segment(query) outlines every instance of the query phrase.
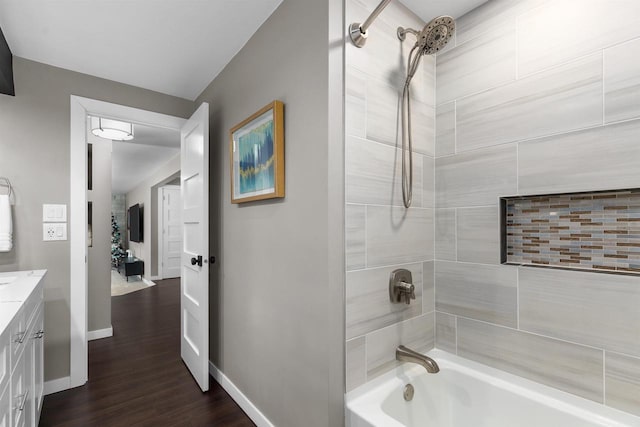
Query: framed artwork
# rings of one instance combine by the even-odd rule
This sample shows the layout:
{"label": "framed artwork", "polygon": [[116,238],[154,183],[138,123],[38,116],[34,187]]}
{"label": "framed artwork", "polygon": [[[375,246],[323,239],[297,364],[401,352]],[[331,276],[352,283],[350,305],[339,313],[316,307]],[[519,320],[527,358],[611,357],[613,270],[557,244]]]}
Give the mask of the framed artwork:
{"label": "framed artwork", "polygon": [[252,201],[285,197],[284,132],[284,104],[279,101],[273,101],[231,129],[230,134],[230,144],[231,202],[236,204]]}

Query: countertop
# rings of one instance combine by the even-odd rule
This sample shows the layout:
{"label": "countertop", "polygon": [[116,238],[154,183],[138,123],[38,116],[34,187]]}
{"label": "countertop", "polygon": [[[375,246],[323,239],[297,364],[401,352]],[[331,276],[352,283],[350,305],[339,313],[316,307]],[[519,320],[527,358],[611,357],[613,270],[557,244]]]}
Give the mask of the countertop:
{"label": "countertop", "polygon": [[[27,271],[9,272],[0,273],[0,336],[4,333],[8,326],[23,304],[29,297],[46,274],[46,270],[31,270]],[[8,284],[1,284],[11,278],[16,278]]]}

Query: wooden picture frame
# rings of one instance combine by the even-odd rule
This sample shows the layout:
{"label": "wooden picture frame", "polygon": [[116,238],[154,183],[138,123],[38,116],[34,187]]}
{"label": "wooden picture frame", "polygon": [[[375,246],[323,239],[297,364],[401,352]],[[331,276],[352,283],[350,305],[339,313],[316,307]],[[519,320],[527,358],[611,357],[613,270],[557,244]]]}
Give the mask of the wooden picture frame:
{"label": "wooden picture frame", "polygon": [[259,200],[285,197],[284,131],[284,104],[277,100],[270,103],[234,127],[230,131],[230,168],[231,202],[235,204]]}

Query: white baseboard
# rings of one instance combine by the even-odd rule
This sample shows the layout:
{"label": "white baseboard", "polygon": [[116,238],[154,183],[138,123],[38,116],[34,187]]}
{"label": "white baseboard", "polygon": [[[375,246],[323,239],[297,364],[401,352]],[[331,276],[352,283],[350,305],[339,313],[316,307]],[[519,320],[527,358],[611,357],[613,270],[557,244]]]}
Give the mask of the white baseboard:
{"label": "white baseboard", "polygon": [[[148,279],[149,280],[152,281],[158,280],[162,280],[163,279],[159,276],[150,276]],[[143,280],[147,280],[147,279],[146,277],[143,277]]]}
{"label": "white baseboard", "polygon": [[48,395],[69,389],[71,388],[70,376],[44,382],[44,395]]}
{"label": "white baseboard", "polygon": [[99,330],[89,331],[87,331],[87,340],[90,341],[109,337],[113,336],[113,328],[111,325],[111,327]]}
{"label": "white baseboard", "polygon": [[[153,281],[143,277],[142,280],[143,282],[149,286],[152,286],[156,284]],[[153,279],[156,280],[158,279]]]}
{"label": "white baseboard", "polygon": [[211,375],[222,387],[241,408],[258,427],[275,427],[268,419],[241,391],[229,378],[227,378],[210,360],[209,365],[209,370]]}

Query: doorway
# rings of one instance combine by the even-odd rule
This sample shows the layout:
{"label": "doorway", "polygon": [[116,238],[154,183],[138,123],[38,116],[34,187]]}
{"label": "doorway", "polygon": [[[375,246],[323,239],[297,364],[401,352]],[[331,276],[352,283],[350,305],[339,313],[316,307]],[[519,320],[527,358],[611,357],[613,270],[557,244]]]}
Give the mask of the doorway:
{"label": "doorway", "polygon": [[183,245],[183,230],[181,218],[181,207],[182,203],[180,186],[174,182],[158,188],[158,275],[160,280],[175,278],[180,277],[181,271],[181,249]]}
{"label": "doorway", "polygon": [[[190,120],[71,95],[70,102],[71,129],[70,136],[71,167],[70,180],[70,255],[71,289],[70,304],[71,308],[70,331],[71,351],[68,387],[61,385],[61,389],[81,386],[88,381],[87,306],[87,265],[88,209],[87,186],[87,116],[96,116],[181,132],[181,159],[186,162],[187,176],[181,176],[181,188],[189,188],[189,199],[192,206],[187,209],[183,206],[182,212],[188,212],[188,216],[182,215],[183,221],[189,218],[190,230],[198,239],[189,239],[189,246],[197,249],[199,253],[184,246],[181,255],[181,270],[190,273],[189,285],[181,285],[181,314],[190,311],[189,321],[198,323],[198,336],[189,337],[183,332],[188,329],[181,324],[183,351],[185,340],[198,345],[197,362],[193,358],[183,359],[203,390],[208,389],[208,379],[205,385],[200,379],[204,374],[202,367],[208,358],[208,265],[192,261],[208,257],[208,105],[204,102]],[[199,311],[195,312],[184,306],[185,296],[189,296],[185,288],[197,299]]]}

